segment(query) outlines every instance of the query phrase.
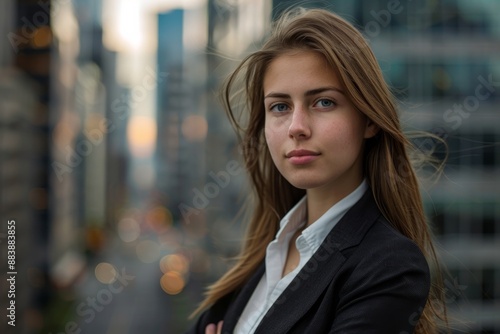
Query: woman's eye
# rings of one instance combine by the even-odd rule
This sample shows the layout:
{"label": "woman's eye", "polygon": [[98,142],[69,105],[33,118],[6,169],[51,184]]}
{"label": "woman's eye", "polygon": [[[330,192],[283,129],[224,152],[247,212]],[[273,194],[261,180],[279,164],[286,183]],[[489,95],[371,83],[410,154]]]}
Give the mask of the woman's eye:
{"label": "woman's eye", "polygon": [[332,107],[335,105],[335,102],[331,100],[327,99],[322,99],[318,101],[317,101],[315,105],[316,106],[323,108],[327,108]]}
{"label": "woman's eye", "polygon": [[272,111],[279,112],[283,112],[287,110],[287,105],[282,103],[281,103],[273,105],[270,109]]}

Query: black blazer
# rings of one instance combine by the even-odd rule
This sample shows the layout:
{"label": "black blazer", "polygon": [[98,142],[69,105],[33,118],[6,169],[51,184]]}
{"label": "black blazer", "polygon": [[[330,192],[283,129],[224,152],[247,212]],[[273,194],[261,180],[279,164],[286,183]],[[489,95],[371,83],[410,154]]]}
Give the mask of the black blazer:
{"label": "black blazer", "polygon": [[[426,302],[430,286],[430,277],[427,262],[416,244],[396,231],[381,214],[376,204],[369,188],[361,199],[351,208],[330,232],[318,250],[302,269],[269,310],[256,329],[256,334],[307,333],[313,334],[328,333],[360,333],[401,334],[412,333]],[[263,261],[256,271],[242,288],[222,298],[200,316],[188,334],[204,334],[206,325],[224,320],[222,334],[232,333],[241,314],[266,269]]]}

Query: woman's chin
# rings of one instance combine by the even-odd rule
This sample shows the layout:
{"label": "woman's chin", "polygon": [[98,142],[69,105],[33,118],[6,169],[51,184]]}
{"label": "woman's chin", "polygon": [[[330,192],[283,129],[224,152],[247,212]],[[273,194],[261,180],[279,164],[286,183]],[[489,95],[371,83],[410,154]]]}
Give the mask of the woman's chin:
{"label": "woman's chin", "polygon": [[311,180],[300,179],[296,180],[288,180],[288,182],[298,189],[301,189],[306,190],[315,188],[320,187],[324,184],[323,183],[315,180]]}

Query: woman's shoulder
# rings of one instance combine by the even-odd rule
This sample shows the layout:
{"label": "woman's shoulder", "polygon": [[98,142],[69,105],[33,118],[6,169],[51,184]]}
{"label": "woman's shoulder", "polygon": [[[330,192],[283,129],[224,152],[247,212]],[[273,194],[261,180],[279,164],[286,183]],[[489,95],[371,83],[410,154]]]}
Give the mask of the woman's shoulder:
{"label": "woman's shoulder", "polygon": [[360,257],[362,262],[366,264],[390,266],[405,266],[418,267],[425,271],[429,270],[427,262],[423,253],[419,247],[414,241],[407,237],[397,230],[388,222],[386,218],[381,215],[367,232],[355,251],[352,252],[351,256]]}
{"label": "woman's shoulder", "polygon": [[344,263],[340,281],[344,283],[344,293],[350,295],[354,287],[360,287],[353,290],[362,290],[366,293],[373,292],[380,293],[387,288],[390,293],[408,297],[412,296],[417,300],[423,300],[427,297],[430,286],[430,270],[426,258],[416,243],[396,230],[385,218],[380,217],[373,225],[365,235],[363,239],[357,246],[345,251],[346,262]]}

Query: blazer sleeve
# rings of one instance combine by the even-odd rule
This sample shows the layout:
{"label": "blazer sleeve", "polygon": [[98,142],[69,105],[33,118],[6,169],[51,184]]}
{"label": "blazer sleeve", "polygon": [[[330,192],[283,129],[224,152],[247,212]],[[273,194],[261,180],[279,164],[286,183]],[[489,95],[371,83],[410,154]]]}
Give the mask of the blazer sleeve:
{"label": "blazer sleeve", "polygon": [[429,267],[422,253],[414,243],[404,237],[386,242],[380,240],[372,244],[369,251],[356,255],[358,263],[341,290],[339,302],[334,321],[329,333],[354,333],[373,333],[388,334],[413,333],[415,327],[428,298],[430,283]]}

